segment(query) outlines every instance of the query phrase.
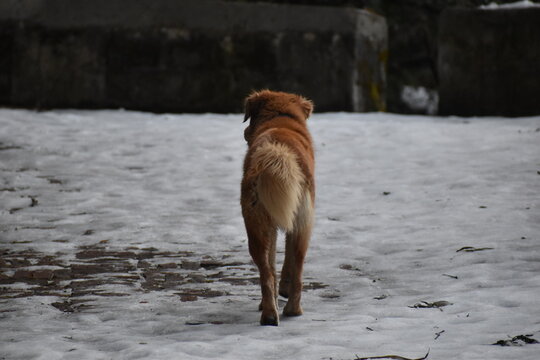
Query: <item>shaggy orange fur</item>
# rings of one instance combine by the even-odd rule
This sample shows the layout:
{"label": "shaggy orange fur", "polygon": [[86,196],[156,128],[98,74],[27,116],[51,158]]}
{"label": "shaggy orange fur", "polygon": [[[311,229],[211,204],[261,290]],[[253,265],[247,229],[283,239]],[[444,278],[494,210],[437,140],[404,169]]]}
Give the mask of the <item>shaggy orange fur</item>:
{"label": "shaggy orange fur", "polygon": [[[302,314],[301,300],[303,265],[311,234],[315,193],[314,170],[314,155],[312,141],[305,122],[313,110],[312,102],[298,95],[265,90],[252,93],[245,100],[245,121],[250,120],[249,126],[245,129],[244,136],[248,144],[248,149],[244,162],[244,173],[241,188],[241,206],[249,242],[250,253],[259,270],[262,295],[260,325],[278,325],[279,319],[276,297],[278,293],[289,299],[282,313],[286,316],[297,316]],[[286,247],[285,258],[278,287],[275,265],[276,240],[278,228],[286,232]]]}

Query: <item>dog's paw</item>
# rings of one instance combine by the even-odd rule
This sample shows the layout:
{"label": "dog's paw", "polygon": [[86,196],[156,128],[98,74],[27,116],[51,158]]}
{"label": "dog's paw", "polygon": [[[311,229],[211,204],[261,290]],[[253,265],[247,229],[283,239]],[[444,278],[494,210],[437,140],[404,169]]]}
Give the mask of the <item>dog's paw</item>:
{"label": "dog's paw", "polygon": [[293,304],[289,301],[286,305],[283,311],[283,315],[289,317],[300,316],[303,314],[303,310],[300,304]]}
{"label": "dog's paw", "polygon": [[262,315],[260,321],[260,325],[265,326],[278,326],[279,324],[279,317],[276,312],[276,314],[269,315],[265,316],[264,314]]}

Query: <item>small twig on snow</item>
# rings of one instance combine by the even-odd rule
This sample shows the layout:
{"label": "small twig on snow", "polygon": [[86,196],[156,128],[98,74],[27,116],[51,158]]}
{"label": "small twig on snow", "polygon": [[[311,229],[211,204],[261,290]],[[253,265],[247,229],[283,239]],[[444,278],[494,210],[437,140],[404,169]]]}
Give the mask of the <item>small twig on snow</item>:
{"label": "small twig on snow", "polygon": [[495,249],[491,247],[477,248],[469,246],[465,246],[457,250],[456,252],[463,252],[461,251],[468,252],[475,252],[488,250],[492,250]]}
{"label": "small twig on snow", "polygon": [[355,360],[366,360],[381,359],[385,359],[404,360],[426,360],[429,354],[429,349],[425,356],[420,358],[414,359],[412,359],[396,355],[374,356],[376,357],[366,357],[360,358],[357,354]]}
{"label": "small twig on snow", "polygon": [[441,274],[444,276],[454,279],[459,279],[458,276],[447,274]]}

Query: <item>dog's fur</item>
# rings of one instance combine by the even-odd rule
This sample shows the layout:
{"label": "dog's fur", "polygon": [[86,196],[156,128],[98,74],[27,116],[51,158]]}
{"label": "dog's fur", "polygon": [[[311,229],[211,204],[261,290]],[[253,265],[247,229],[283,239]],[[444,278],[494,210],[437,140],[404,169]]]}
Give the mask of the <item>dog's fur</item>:
{"label": "dog's fur", "polygon": [[303,314],[300,302],[302,287],[302,277],[303,265],[311,233],[315,195],[314,168],[314,155],[312,141],[305,122],[313,110],[312,102],[298,95],[264,90],[250,94],[245,100],[245,121],[250,120],[249,126],[245,129],[244,136],[248,144],[248,149],[244,162],[244,172],[241,188],[241,206],[249,242],[249,251],[259,270],[262,295],[260,325],[278,325],[279,319],[277,307],[277,298],[278,290],[275,266],[276,239],[278,228],[286,232],[286,252],[279,285],[279,294],[289,299],[282,313],[286,316],[297,316]]}

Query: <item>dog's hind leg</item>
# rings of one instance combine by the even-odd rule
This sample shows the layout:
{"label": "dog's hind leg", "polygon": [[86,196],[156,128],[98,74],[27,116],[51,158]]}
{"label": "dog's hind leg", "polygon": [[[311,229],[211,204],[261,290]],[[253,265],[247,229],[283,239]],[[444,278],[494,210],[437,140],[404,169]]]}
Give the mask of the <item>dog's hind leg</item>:
{"label": "dog's hind leg", "polygon": [[276,251],[277,235],[277,231],[270,242],[270,249],[268,253],[268,262],[270,266],[274,279],[274,296],[276,300],[276,305],[279,303],[277,302],[278,296],[278,280],[276,270]]}
{"label": "dog's hind leg", "polygon": [[260,321],[261,325],[272,325],[277,326],[279,322],[279,317],[277,309],[276,292],[276,281],[275,266],[273,262],[275,259],[275,244],[278,230],[270,228],[253,230],[248,227],[248,232],[249,249],[253,260],[259,269],[261,290],[262,296],[261,308],[262,312]]}
{"label": "dog's hind leg", "polygon": [[[297,316],[302,315],[303,311],[300,303],[302,288],[302,278],[304,261],[309,244],[312,226],[313,210],[311,198],[307,192],[298,211],[295,228],[286,235],[286,250],[284,267],[284,271],[282,271],[282,282],[280,282],[280,289],[283,288],[285,294],[287,282],[288,280],[288,292],[284,295],[288,295],[288,301],[282,313],[286,316]],[[283,272],[285,272],[285,277],[283,277]]]}
{"label": "dog's hind leg", "polygon": [[[290,278],[288,285],[288,301],[283,311],[283,315],[288,316],[297,316],[302,315],[303,311],[300,303],[302,288],[302,280],[303,266],[308,246],[310,234],[310,229],[304,229],[300,230],[296,230],[290,235],[289,239],[290,244],[287,244],[286,251],[290,253],[285,257],[289,256],[290,262],[288,271]],[[285,288],[286,282],[281,284]]]}
{"label": "dog's hind leg", "polygon": [[293,266],[294,262],[292,255],[294,252],[294,243],[295,239],[292,233],[286,233],[286,242],[285,257],[281,273],[279,284],[279,295],[288,298],[289,294],[289,290],[291,279],[291,267]]}
{"label": "dog's hind leg", "polygon": [[[274,236],[274,241],[270,241],[270,248],[268,252],[268,264],[270,265],[271,273],[274,274],[274,294],[276,298],[276,303],[277,305],[278,285],[276,270],[275,266],[276,264],[276,244],[277,240]],[[259,307],[259,310],[262,310],[262,300]]]}

